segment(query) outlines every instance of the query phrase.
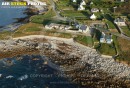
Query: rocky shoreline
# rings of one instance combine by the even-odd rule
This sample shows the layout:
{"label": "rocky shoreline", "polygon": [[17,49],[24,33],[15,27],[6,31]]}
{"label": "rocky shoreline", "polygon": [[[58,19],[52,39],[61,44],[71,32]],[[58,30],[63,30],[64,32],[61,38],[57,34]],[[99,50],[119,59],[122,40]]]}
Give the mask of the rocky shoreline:
{"label": "rocky shoreline", "polygon": [[[27,14],[27,16],[23,18],[14,18],[16,21],[14,23],[4,26],[0,26],[0,32],[5,31],[14,31],[20,27],[21,26],[30,21],[30,17],[34,15],[41,14],[42,14],[42,13],[47,11],[47,9],[44,9],[39,11],[39,9],[37,9],[37,6],[27,6],[24,12],[22,13]],[[17,0],[17,1],[21,1],[19,0]],[[16,1],[14,0],[12,0],[14,1]],[[25,0],[25,1],[26,1],[27,0]],[[28,3],[28,0],[27,1]]]}
{"label": "rocky shoreline", "polygon": [[[114,86],[120,86],[118,87],[111,87],[114,88],[122,88],[122,86],[125,86],[125,88],[129,85],[130,77],[130,67],[124,64],[113,61],[115,60],[111,58],[107,58],[103,57],[96,52],[95,50],[72,41],[74,40],[72,39],[68,39],[53,37],[46,36],[40,35],[30,35],[32,36],[28,36],[16,38],[8,40],[1,40],[0,43],[0,57],[2,58],[10,56],[10,55],[15,56],[24,54],[28,52],[33,52],[33,54],[38,54],[42,56],[46,56],[50,59],[47,60],[49,67],[50,65],[53,69],[57,69],[66,73],[67,74],[72,78],[73,82],[77,82],[82,85],[87,86],[93,83],[96,85],[98,85],[101,87],[95,87],[98,88],[105,88],[109,85]],[[88,81],[83,81],[83,80],[87,80]],[[4,55],[5,53],[5,56],[1,56]],[[21,52],[23,53],[18,53]],[[87,83],[90,82],[89,84]]]}

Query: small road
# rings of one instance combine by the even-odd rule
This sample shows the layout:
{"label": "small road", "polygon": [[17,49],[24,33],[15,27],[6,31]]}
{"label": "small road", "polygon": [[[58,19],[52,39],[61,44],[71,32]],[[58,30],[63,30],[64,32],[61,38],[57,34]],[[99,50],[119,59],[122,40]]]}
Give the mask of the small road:
{"label": "small road", "polygon": [[55,2],[52,0],[50,0],[51,6],[56,15],[54,18],[58,20],[61,20],[66,21],[66,18],[61,16],[59,13],[61,12],[57,11]]}
{"label": "small road", "polygon": [[[61,20],[66,21],[68,19],[64,17],[62,17],[59,13],[61,12],[57,11],[55,2],[52,0],[50,0],[51,4],[51,6],[53,10],[56,14],[56,16],[54,18],[58,20]],[[130,40],[130,37],[127,36],[122,33],[122,29],[120,27],[119,29],[121,32],[121,34],[117,34],[109,32],[113,35],[117,35],[115,36],[121,37],[127,40]],[[102,31],[97,28],[96,29],[100,31]]]}
{"label": "small road", "polygon": [[130,40],[130,37],[129,37],[126,35],[125,34],[122,29],[122,28],[117,25],[117,26],[121,33],[120,36],[121,37],[127,40]]}
{"label": "small road", "polygon": [[125,39],[130,40],[130,37],[127,36],[123,34],[121,34],[121,37]]}
{"label": "small road", "polygon": [[[102,31],[106,33],[111,33],[111,34],[122,38],[128,40],[130,40],[130,37],[127,36],[122,33],[120,34],[116,34],[109,31]],[[95,28],[95,29],[101,31],[99,32],[103,32],[98,28]]]}

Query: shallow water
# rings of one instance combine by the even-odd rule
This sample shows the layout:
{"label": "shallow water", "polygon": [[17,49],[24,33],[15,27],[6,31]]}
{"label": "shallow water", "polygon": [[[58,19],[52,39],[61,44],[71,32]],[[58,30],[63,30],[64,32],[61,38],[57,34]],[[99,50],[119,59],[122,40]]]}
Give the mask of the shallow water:
{"label": "shallow water", "polygon": [[16,7],[6,7],[1,5],[1,2],[4,0],[0,0],[0,26],[5,26],[13,23],[17,21],[13,18],[22,18],[27,16],[27,15],[23,13],[26,8],[27,7],[18,7],[20,8]]}
{"label": "shallow water", "polygon": [[28,56],[30,55],[24,55],[24,56],[9,58],[5,58],[1,60],[0,61],[0,88],[48,88],[46,87],[51,88],[76,88],[76,86],[63,76],[62,77],[63,73],[52,68],[47,65],[44,64],[44,62],[43,57],[42,57],[38,55],[34,55]]}

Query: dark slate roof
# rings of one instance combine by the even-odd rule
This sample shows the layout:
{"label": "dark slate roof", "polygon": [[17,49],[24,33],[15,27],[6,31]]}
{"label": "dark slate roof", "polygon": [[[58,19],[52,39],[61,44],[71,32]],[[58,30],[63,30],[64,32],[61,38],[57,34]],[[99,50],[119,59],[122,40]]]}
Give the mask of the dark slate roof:
{"label": "dark slate roof", "polygon": [[80,28],[82,30],[86,30],[87,28],[87,26],[85,25],[81,25]]}
{"label": "dark slate roof", "polygon": [[120,18],[116,18],[115,21],[116,22],[124,22],[124,19]]}
{"label": "dark slate roof", "polygon": [[74,23],[75,26],[80,24],[77,22]]}

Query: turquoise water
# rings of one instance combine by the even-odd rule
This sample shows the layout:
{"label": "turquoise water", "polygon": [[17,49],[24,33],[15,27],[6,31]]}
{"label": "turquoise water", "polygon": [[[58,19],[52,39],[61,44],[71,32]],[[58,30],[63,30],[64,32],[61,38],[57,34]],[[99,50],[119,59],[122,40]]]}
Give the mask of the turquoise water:
{"label": "turquoise water", "polygon": [[0,26],[5,26],[10,24],[16,21],[14,18],[22,18],[27,16],[27,15],[23,13],[26,8],[27,7],[18,7],[20,8],[16,7],[7,7],[1,6],[1,2],[3,1],[0,0]]}

